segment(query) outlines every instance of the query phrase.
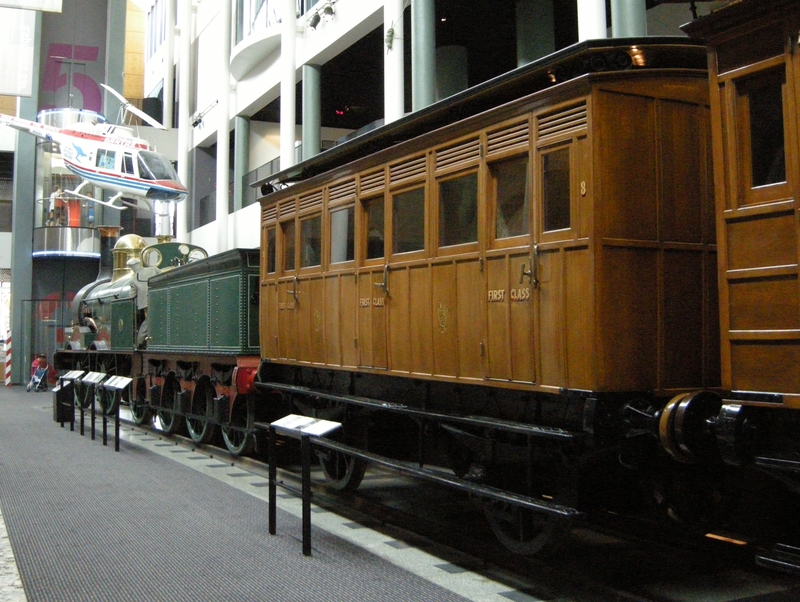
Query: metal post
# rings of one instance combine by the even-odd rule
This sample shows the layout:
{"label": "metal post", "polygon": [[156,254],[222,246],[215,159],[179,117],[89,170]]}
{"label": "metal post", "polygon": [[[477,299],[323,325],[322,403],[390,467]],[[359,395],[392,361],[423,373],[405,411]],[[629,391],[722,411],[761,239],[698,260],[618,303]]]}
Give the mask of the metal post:
{"label": "metal post", "polygon": [[81,411],[80,430],[80,436],[84,436],[85,411],[85,410],[83,402],[81,402],[81,408],[80,413]]}
{"label": "metal post", "polygon": [[275,428],[270,426],[269,430],[268,441],[269,480],[269,532],[272,536],[276,534],[276,476],[277,478],[276,461],[277,452],[276,445],[276,435]]}
{"label": "metal post", "polygon": [[120,423],[119,412],[120,408],[118,403],[115,415],[115,451],[119,453],[120,443]]}
{"label": "metal post", "polygon": [[310,475],[310,467],[311,445],[309,435],[301,434],[301,454],[302,476],[302,537],[303,553],[306,557],[311,555],[311,523],[310,500],[311,496]]}
{"label": "metal post", "polygon": [[107,434],[108,418],[107,413],[104,409],[102,417],[103,427],[103,445],[106,446],[107,444]]}
{"label": "metal post", "polygon": [[72,401],[71,405],[70,426],[70,431],[74,433],[75,421],[75,385],[73,380],[72,389]]}
{"label": "metal post", "polygon": [[91,405],[91,440],[93,441],[95,440],[96,422],[96,417],[95,396],[94,385],[90,385],[91,396],[92,400]]}

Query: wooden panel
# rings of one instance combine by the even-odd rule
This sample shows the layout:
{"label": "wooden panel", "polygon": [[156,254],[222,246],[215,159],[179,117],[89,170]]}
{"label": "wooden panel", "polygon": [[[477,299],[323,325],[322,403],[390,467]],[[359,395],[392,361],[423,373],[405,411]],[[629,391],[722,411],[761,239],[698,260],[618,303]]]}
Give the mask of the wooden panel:
{"label": "wooden panel", "polygon": [[507,255],[488,258],[486,262],[487,282],[485,294],[487,303],[486,314],[486,374],[487,378],[504,379],[511,379],[511,352],[509,323],[508,282],[509,260]]}
{"label": "wooden panel", "polygon": [[652,99],[600,92],[598,96],[598,117],[602,126],[599,131],[599,159],[603,193],[602,204],[604,232],[605,236],[622,239],[657,240],[657,212],[658,174],[656,166],[655,119],[654,103]]}
{"label": "wooden panel", "polygon": [[731,350],[732,376],[732,388],[736,390],[784,393],[800,393],[800,341],[777,341],[760,343],[754,342],[733,342]]}
{"label": "wooden panel", "polygon": [[747,280],[734,280],[729,283],[731,330],[765,330],[796,329],[800,328],[800,301],[798,297],[798,281],[796,275],[785,275],[785,276]]}
{"label": "wooden panel", "polygon": [[310,281],[307,279],[298,279],[297,284],[297,288],[298,298],[295,304],[295,309],[294,313],[296,322],[295,326],[296,338],[296,358],[301,361],[306,362],[310,361],[312,341],[311,334],[313,327],[313,319],[312,302]]}
{"label": "wooden panel", "polygon": [[339,278],[340,283],[341,323],[341,342],[342,364],[346,366],[358,366],[357,331],[358,301],[358,291],[355,274],[342,274]]}
{"label": "wooden panel", "polygon": [[755,216],[751,219],[733,221],[727,224],[728,270],[788,265],[792,265],[797,263],[796,219],[793,212],[780,213]]}
{"label": "wooden panel", "polygon": [[434,317],[433,347],[434,371],[435,375],[450,376],[456,376],[458,372],[458,325],[456,279],[456,267],[452,262],[432,266],[431,306]]}
{"label": "wooden panel", "polygon": [[707,198],[706,164],[701,160],[687,160],[688,157],[703,157],[704,153],[697,152],[704,149],[706,136],[705,121],[701,119],[701,107],[674,102],[662,101],[660,105],[660,147],[662,183],[661,222],[661,241],[701,242],[703,233],[703,203]]}
{"label": "wooden panel", "polygon": [[698,252],[664,251],[663,264],[664,274],[663,278],[664,298],[662,314],[664,345],[664,354],[662,368],[663,386],[667,388],[688,387],[696,387],[703,383],[703,256]]}
{"label": "wooden panel", "polygon": [[565,250],[566,271],[565,276],[565,313],[566,363],[569,388],[592,389],[595,384],[595,372],[594,368],[595,350],[593,291],[591,273],[591,257],[587,247]]}
{"label": "wooden panel", "polygon": [[260,291],[259,324],[260,330],[260,343],[263,357],[271,358],[278,357],[278,313],[277,286],[273,283],[261,286]]}
{"label": "wooden panel", "polygon": [[456,263],[457,285],[457,324],[458,330],[459,376],[469,378],[483,378],[483,369],[480,348],[484,336],[483,303],[483,279],[477,257],[466,261],[460,261]]}
{"label": "wooden panel", "polygon": [[297,358],[296,351],[297,334],[296,329],[296,315],[294,298],[288,292],[292,290],[294,282],[283,280],[278,283],[277,287],[278,309],[278,357],[289,359],[293,359]]}
{"label": "wooden panel", "polygon": [[414,372],[420,374],[432,374],[434,370],[433,361],[433,350],[434,324],[435,320],[431,302],[431,295],[430,268],[427,266],[409,267],[410,315],[414,318],[410,320],[412,364]]}
{"label": "wooden panel", "polygon": [[529,252],[525,252],[511,255],[509,259],[508,281],[509,285],[510,340],[511,362],[511,378],[516,381],[535,382],[535,375],[534,348],[535,342],[533,305],[534,301],[534,292],[530,283],[526,279],[522,285],[519,277],[524,263],[527,271],[531,266]]}
{"label": "wooden panel", "polygon": [[342,365],[341,344],[341,327],[342,323],[341,312],[341,275],[336,275],[327,277],[324,281],[324,291],[325,305],[321,308],[324,312],[324,335],[325,363],[333,365]]}
{"label": "wooden panel", "polygon": [[618,247],[605,247],[603,251],[603,273],[600,278],[602,297],[598,319],[602,326],[601,345],[603,379],[600,385],[603,390],[650,390],[657,383],[658,365],[658,251],[653,249],[642,249]]}
{"label": "wooden panel", "polygon": [[540,251],[539,255],[540,283],[538,287],[539,339],[538,351],[541,367],[539,383],[546,386],[567,387],[564,335],[564,328],[563,253],[558,249],[550,251]]}
{"label": "wooden panel", "polygon": [[390,369],[396,371],[411,372],[412,368],[410,316],[409,311],[409,274],[407,268],[392,269],[388,275],[389,281],[388,285],[390,294],[386,301],[388,338],[390,354],[389,361]]}
{"label": "wooden panel", "polygon": [[378,271],[364,271],[359,275],[358,284],[359,295],[358,330],[359,364],[363,366],[383,368],[387,367],[385,299],[382,290],[374,285],[383,281],[383,274],[382,269]]}
{"label": "wooden panel", "polygon": [[308,324],[309,342],[309,347],[307,356],[308,360],[314,363],[325,363],[326,359],[326,347],[324,321],[324,315],[326,304],[326,298],[324,292],[324,283],[323,279],[318,277],[308,281],[308,288],[309,294],[305,301],[310,307]]}

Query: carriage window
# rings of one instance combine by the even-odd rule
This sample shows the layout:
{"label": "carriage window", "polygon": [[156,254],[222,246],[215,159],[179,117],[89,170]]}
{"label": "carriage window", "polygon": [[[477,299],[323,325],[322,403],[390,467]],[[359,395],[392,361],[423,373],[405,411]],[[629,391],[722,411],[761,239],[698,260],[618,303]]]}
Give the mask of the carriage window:
{"label": "carriage window", "polygon": [[330,227],[331,252],[330,263],[336,263],[354,260],[354,243],[355,215],[354,206],[349,207],[332,211],[330,215],[331,220]]}
{"label": "carriage window", "polygon": [[477,241],[477,173],[472,173],[461,177],[440,182],[439,187],[439,246],[448,246]]}
{"label": "carriage window", "polygon": [[393,211],[392,215],[393,221],[393,253],[397,254],[402,253],[423,250],[425,246],[424,240],[425,236],[425,195],[424,188],[418,188],[393,195]]}
{"label": "carriage window", "polygon": [[364,203],[366,216],[367,234],[366,259],[372,259],[384,257],[384,202],[382,197],[369,200]]}
{"label": "carriage window", "polygon": [[494,164],[491,167],[496,205],[495,238],[499,239],[529,234],[529,209],[530,201],[528,163],[528,158],[524,156]]}
{"label": "carriage window", "polygon": [[542,155],[543,203],[543,217],[544,231],[550,231],[570,228],[570,151],[568,146]]}
{"label": "carriage window", "polygon": [[96,163],[97,167],[104,169],[114,169],[115,163],[115,151],[104,149],[99,149],[97,154]]}
{"label": "carriage window", "polygon": [[281,224],[284,250],[283,256],[284,262],[284,271],[293,271],[295,268],[295,247],[296,243],[295,238],[295,224],[294,219]]}
{"label": "carriage window", "polygon": [[276,270],[276,236],[275,227],[267,229],[267,273],[274,273]]}
{"label": "carriage window", "polygon": [[784,83],[784,75],[782,69],[748,79],[738,88],[746,99],[749,115],[752,188],[786,181],[782,87]]}
{"label": "carriage window", "polygon": [[313,217],[301,220],[301,267],[319,266],[321,263],[321,216],[319,215]]}

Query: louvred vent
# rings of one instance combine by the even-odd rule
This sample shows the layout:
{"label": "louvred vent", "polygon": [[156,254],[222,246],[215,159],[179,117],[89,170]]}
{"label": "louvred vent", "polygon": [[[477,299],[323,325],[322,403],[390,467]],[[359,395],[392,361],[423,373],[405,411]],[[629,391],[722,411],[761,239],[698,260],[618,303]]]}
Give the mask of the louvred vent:
{"label": "louvred vent", "polygon": [[558,112],[538,117],[538,137],[540,141],[567,134],[573,134],[587,128],[587,112],[585,103],[580,104]]}

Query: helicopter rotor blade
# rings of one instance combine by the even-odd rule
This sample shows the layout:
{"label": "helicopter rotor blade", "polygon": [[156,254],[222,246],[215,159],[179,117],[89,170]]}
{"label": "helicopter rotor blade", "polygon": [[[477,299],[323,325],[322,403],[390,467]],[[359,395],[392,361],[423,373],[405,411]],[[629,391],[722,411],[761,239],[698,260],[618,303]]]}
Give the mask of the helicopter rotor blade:
{"label": "helicopter rotor blade", "polygon": [[118,99],[122,104],[122,109],[123,111],[132,113],[153,127],[160,129],[166,129],[163,125],[146,113],[134,106],[123,96],[118,92],[106,84],[101,83],[100,85]]}

